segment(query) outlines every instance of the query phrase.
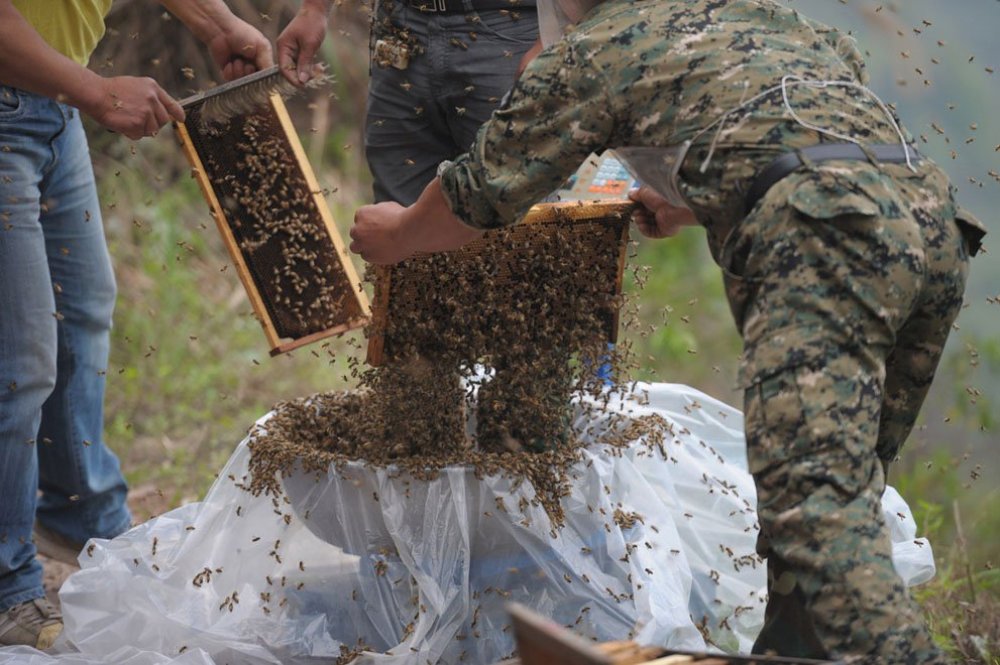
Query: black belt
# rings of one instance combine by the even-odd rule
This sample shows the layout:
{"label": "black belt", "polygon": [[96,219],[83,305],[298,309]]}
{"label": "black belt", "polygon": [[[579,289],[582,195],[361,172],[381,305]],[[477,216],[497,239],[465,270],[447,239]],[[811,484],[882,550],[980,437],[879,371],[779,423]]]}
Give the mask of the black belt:
{"label": "black belt", "polygon": [[[901,144],[882,144],[863,147],[852,143],[831,143],[815,145],[783,154],[759,172],[752,183],[746,197],[746,213],[750,212],[761,198],[777,183],[806,164],[833,161],[874,161],[880,163],[903,163],[907,161],[906,152]],[[915,164],[921,160],[921,156],[915,147],[908,146],[910,161]]]}
{"label": "black belt", "polygon": [[[463,0],[403,0],[404,4],[424,12],[437,13],[465,13],[470,11]],[[471,11],[486,11],[507,9],[511,11],[528,10],[536,9],[535,0],[470,0]]]}

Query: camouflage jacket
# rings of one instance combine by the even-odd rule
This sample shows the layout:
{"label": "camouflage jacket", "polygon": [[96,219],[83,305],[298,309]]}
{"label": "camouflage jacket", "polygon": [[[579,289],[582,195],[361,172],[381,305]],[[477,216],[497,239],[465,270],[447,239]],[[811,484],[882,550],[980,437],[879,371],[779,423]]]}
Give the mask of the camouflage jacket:
{"label": "camouflage jacket", "polygon": [[[723,239],[744,214],[745,195],[756,173],[783,151],[833,140],[798,123],[787,111],[779,86],[784,76],[865,84],[864,62],[853,40],[772,0],[608,0],[597,7],[561,41],[539,54],[520,78],[508,100],[481,129],[470,151],[440,170],[443,190],[453,211],[468,224],[483,229],[514,223],[537,201],[563,183],[591,153],[617,147],[670,147],[693,139],[693,146],[681,172],[681,192],[708,231],[710,245],[716,257]],[[899,143],[899,136],[874,98],[855,87],[830,86],[823,88],[789,88],[789,103],[802,120],[870,144]],[[742,110],[728,113],[759,96]],[[713,157],[702,167],[711,148]]]}

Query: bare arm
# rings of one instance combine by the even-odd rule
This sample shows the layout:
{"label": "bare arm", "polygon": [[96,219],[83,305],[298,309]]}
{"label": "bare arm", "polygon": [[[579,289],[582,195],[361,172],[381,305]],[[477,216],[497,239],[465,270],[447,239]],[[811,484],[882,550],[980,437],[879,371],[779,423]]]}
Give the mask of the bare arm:
{"label": "bare arm", "polygon": [[50,47],[8,0],[0,0],[0,82],[37,94],[61,101],[76,107],[106,127],[134,139],[153,134],[171,119],[183,120],[183,110],[153,79],[129,77],[103,78]]}
{"label": "bare arm", "polygon": [[364,206],[356,212],[354,224],[350,232],[352,240],[350,249],[370,263],[385,264],[397,263],[415,254],[454,250],[480,237],[484,232],[465,225],[450,209],[442,193],[440,180],[435,178],[425,189],[417,201],[407,208],[393,202]]}
{"label": "bare arm", "polygon": [[327,23],[331,6],[331,0],[303,0],[299,12],[282,32],[277,41],[278,62],[282,72],[288,80],[295,84],[300,85],[310,80],[313,75],[314,58],[326,35]]}
{"label": "bare arm", "polygon": [[273,58],[270,44],[260,31],[234,15],[223,0],[159,0],[161,4],[182,21],[200,41],[206,44],[227,81],[273,66]]}

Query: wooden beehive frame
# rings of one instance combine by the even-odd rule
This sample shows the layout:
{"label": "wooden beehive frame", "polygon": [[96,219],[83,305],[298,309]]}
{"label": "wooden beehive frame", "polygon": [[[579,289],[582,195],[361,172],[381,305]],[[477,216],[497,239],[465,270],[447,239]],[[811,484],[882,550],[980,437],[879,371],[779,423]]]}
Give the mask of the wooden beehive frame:
{"label": "wooden beehive frame", "polygon": [[[633,203],[627,200],[602,200],[541,204],[533,206],[520,223],[537,227],[544,233],[544,223],[560,221],[571,222],[590,222],[612,218],[618,220],[625,218],[618,244],[618,257],[615,279],[615,293],[620,295],[627,253],[628,229],[627,219],[634,207]],[[373,366],[381,366],[385,359],[385,332],[389,324],[394,270],[392,266],[376,266],[375,271],[375,299],[373,303],[372,323],[367,352],[367,362]],[[616,310],[614,314],[609,342],[616,343],[620,312]],[[486,243],[477,240],[473,245]]]}
{"label": "wooden beehive frame", "polygon": [[278,355],[325,338],[365,326],[371,320],[371,307],[358,274],[353,265],[323,195],[322,190],[307,158],[281,96],[275,93],[269,96],[269,104],[279,122],[302,175],[308,186],[311,197],[337,255],[337,259],[349,283],[348,291],[361,315],[341,322],[331,327],[298,338],[281,338],[233,232],[230,220],[217,195],[185,123],[176,123],[175,127],[184,153],[192,166],[192,173],[210,207],[213,218],[250,301],[254,312],[263,328],[272,356]]}
{"label": "wooden beehive frame", "polygon": [[506,606],[514,629],[519,656],[496,665],[765,665],[769,663],[788,665],[843,665],[843,661],[823,661],[810,659],[761,655],[746,656],[703,652],[679,651],[656,646],[643,646],[629,640],[598,643],[589,641],[520,604],[511,603]]}

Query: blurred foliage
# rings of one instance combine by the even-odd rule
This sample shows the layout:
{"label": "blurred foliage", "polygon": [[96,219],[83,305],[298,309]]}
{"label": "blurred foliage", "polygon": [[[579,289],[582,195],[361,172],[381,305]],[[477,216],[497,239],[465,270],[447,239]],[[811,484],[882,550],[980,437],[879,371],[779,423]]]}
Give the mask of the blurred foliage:
{"label": "blurred foliage", "polygon": [[[635,321],[622,331],[623,338],[631,342],[638,366],[635,379],[692,384],[726,402],[737,403],[743,398],[735,389],[736,368],[740,351],[740,340],[725,299],[720,271],[708,252],[704,232],[699,228],[690,228],[669,241],[640,240],[634,244],[625,286]],[[642,238],[634,228],[631,236]]]}

